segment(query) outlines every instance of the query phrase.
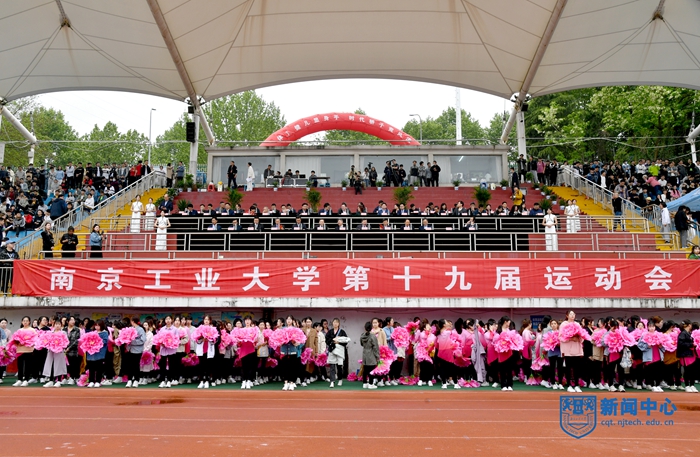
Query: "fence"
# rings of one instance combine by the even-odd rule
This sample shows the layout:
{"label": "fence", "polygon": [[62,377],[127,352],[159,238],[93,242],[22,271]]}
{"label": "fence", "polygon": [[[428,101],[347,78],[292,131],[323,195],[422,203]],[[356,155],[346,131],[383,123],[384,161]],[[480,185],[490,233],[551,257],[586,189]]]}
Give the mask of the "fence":
{"label": "fence", "polygon": [[[81,205],[77,205],[75,209],[52,221],[52,229],[57,240],[67,231],[68,227],[73,226],[77,229],[87,224],[89,230],[91,217],[112,217],[118,210],[131,202],[135,197],[153,188],[162,179],[158,173],[151,173],[140,180],[121,190],[114,195],[98,203],[93,211],[89,214]],[[33,258],[41,250],[42,244],[41,231],[35,231],[18,240],[18,249],[21,258]]]}

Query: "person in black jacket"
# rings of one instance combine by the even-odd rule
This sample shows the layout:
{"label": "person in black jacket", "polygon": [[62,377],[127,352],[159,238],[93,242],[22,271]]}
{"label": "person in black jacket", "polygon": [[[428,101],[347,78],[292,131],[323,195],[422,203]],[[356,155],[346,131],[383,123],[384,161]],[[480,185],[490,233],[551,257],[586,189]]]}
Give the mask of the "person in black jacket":
{"label": "person in black jacket", "polygon": [[687,206],[681,205],[674,216],[674,221],[676,229],[679,233],[680,239],[680,248],[684,250],[687,246],[688,236],[689,223],[688,225]]}
{"label": "person in black jacket", "polygon": [[347,361],[347,344],[351,341],[344,330],[340,328],[340,319],[334,318],[332,322],[332,329],[328,331],[325,338],[328,351],[328,361],[330,381],[330,388],[333,388],[336,381],[339,387],[342,386],[343,374],[348,372],[345,369]]}
{"label": "person in black jacket", "polygon": [[691,321],[686,319],[681,322],[681,328],[682,330],[678,336],[677,352],[677,356],[684,368],[683,376],[685,383],[685,392],[698,392],[697,388],[695,388],[694,383],[698,378],[698,375],[695,371],[696,364],[694,354],[694,346],[692,337],[690,331],[692,327]]}
{"label": "person in black jacket", "polygon": [[75,258],[75,252],[77,248],[78,242],[78,237],[74,234],[75,230],[73,226],[70,226],[65,234],[61,237],[60,242],[62,246],[62,258]]}
{"label": "person in black jacket", "polygon": [[51,223],[47,223],[44,230],[41,234],[42,240],[42,251],[44,251],[44,258],[53,258],[53,249],[55,244],[54,235],[51,229]]}
{"label": "person in black jacket", "polygon": [[15,240],[9,240],[5,240],[5,246],[0,249],[0,260],[2,261],[0,265],[0,289],[4,295],[9,292],[9,286],[12,282],[13,272],[13,261],[20,258],[15,249]]}

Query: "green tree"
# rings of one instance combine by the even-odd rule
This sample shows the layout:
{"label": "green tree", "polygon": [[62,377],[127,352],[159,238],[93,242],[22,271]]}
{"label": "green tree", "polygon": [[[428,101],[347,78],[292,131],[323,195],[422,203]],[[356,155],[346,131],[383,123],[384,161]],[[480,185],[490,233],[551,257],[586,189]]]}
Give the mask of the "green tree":
{"label": "green tree", "polygon": [[[449,107],[436,118],[428,117],[422,122],[422,135],[424,144],[455,144],[456,134],[456,109],[453,107]],[[485,132],[477,120],[464,110],[462,110],[462,120],[461,118],[463,144],[484,144]],[[417,119],[412,119],[403,127],[405,131],[416,139],[420,138],[421,125]]]}

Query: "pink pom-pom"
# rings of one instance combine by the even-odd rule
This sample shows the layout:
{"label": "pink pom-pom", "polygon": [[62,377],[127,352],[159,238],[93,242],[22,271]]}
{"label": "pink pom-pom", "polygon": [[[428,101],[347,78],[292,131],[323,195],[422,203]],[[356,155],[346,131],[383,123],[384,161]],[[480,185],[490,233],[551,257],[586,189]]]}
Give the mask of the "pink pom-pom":
{"label": "pink pom-pom", "polygon": [[199,359],[197,355],[193,353],[184,357],[181,361],[183,366],[191,367],[195,366],[199,364]]}
{"label": "pink pom-pom", "polygon": [[416,385],[418,382],[419,378],[415,376],[403,376],[398,379],[399,384],[404,385],[410,385],[408,386]]}
{"label": "pink pom-pom", "polygon": [[178,335],[180,339],[183,339],[188,338],[189,334],[188,335],[188,330],[185,328],[179,328],[178,331]]}
{"label": "pink pom-pom", "polygon": [[263,332],[263,336],[267,341],[273,335],[274,331],[270,329],[264,329]]}
{"label": "pink pom-pom", "polygon": [[700,330],[695,330],[691,332],[691,337],[696,348],[700,348]]}
{"label": "pink pom-pom", "polygon": [[127,327],[120,330],[117,338],[114,343],[118,346],[129,344],[138,336],[137,330],[133,327]]}
{"label": "pink pom-pom", "polygon": [[552,351],[556,349],[559,345],[560,341],[559,340],[559,331],[550,331],[542,337],[542,348],[548,351]]}
{"label": "pink pom-pom", "polygon": [[85,334],[79,338],[79,347],[85,354],[93,355],[99,352],[102,348],[104,344],[102,338],[98,333],[93,331]]}
{"label": "pink pom-pom", "polygon": [[663,334],[662,341],[662,346],[666,352],[675,352],[677,349],[677,335],[672,332],[668,334]]}
{"label": "pink pom-pom", "polygon": [[153,337],[152,343],[156,345],[169,349],[177,349],[180,344],[179,331],[177,337],[174,333],[163,328]]}
{"label": "pink pom-pom", "polygon": [[468,380],[468,381],[461,378],[458,381],[458,385],[463,388],[476,388],[480,387],[480,385],[478,381],[474,380]]}
{"label": "pink pom-pom", "polygon": [[69,344],[69,340],[66,333],[62,331],[56,332],[49,332],[52,333],[48,336],[46,348],[53,353],[62,353],[67,348]]}
{"label": "pink pom-pom", "polygon": [[583,340],[591,341],[591,337],[586,330],[581,327],[581,325],[576,322],[567,322],[565,325],[563,324],[559,331],[559,337],[561,341],[566,342],[570,341],[577,337]]}
{"label": "pink pom-pom", "polygon": [[0,348],[0,366],[7,366],[11,364],[15,360],[17,356],[16,350],[16,346],[13,344],[9,344]]}
{"label": "pink pom-pom", "polygon": [[532,374],[527,380],[525,384],[527,385],[536,386],[540,385],[540,381],[538,381]]}
{"label": "pink pom-pom", "polygon": [[505,353],[509,351],[521,351],[524,347],[524,342],[522,337],[516,330],[510,330],[500,333],[497,333],[494,337],[493,342],[493,346],[496,351],[500,353]]}
{"label": "pink pom-pom", "polygon": [[149,366],[153,363],[155,359],[155,355],[151,352],[149,351],[145,351],[144,353],[143,351],[140,361],[140,366],[142,367]]}
{"label": "pink pom-pom", "polygon": [[287,333],[284,328],[280,328],[273,331],[272,334],[268,338],[268,345],[274,350],[278,349],[278,348],[287,343]]}
{"label": "pink pom-pom", "polygon": [[18,329],[12,336],[12,340],[18,344],[29,347],[34,347],[36,341],[38,337],[36,330],[30,329]]}
{"label": "pink pom-pom", "polygon": [[87,370],[84,374],[80,376],[78,380],[76,381],[76,385],[79,387],[84,387],[88,385],[89,374],[89,370]]}
{"label": "pink pom-pom", "polygon": [[432,357],[430,353],[433,351],[433,348],[427,345],[426,341],[422,341],[418,344],[417,344],[414,350],[414,355],[416,359],[420,362],[426,361],[432,363],[433,363]]}
{"label": "pink pom-pom", "polygon": [[294,327],[287,327],[286,330],[289,343],[295,343],[300,345],[305,343],[307,338],[304,332],[300,328]]}
{"label": "pink pom-pom", "polygon": [[408,322],[405,328],[411,336],[413,336],[420,330],[418,330],[420,325],[416,322]]}
{"label": "pink pom-pom", "polygon": [[328,362],[328,357],[327,353],[321,353],[316,356],[315,361],[315,365],[319,367],[326,366]]}
{"label": "pink pom-pom", "polygon": [[38,330],[36,336],[34,343],[34,350],[41,350],[46,349],[49,342],[49,337],[52,332],[50,331],[46,331]]}
{"label": "pink pom-pom", "polygon": [[652,332],[648,332],[644,333],[642,339],[647,345],[652,346],[661,346],[663,343],[663,335],[659,332],[656,331]]}
{"label": "pink pom-pom", "polygon": [[541,371],[544,366],[549,366],[549,362],[547,358],[542,356],[541,357],[537,357],[532,361],[531,368],[534,371]]}
{"label": "pink pom-pom", "polygon": [[214,342],[218,339],[219,333],[217,329],[212,326],[208,325],[201,325],[197,327],[193,335],[193,339],[196,341],[207,339],[210,342]]}
{"label": "pink pom-pom", "polygon": [[273,368],[277,366],[278,364],[278,360],[271,357],[267,358],[266,367],[271,368]]}
{"label": "pink pom-pom", "polygon": [[384,376],[388,374],[390,370],[390,366],[384,363],[380,362],[370,373],[371,375],[378,376]]}
{"label": "pink pom-pom", "polygon": [[634,338],[635,341],[639,341],[643,336],[646,331],[647,330],[645,330],[641,328],[636,328],[636,329],[632,331],[630,335]]}
{"label": "pink pom-pom", "polygon": [[349,373],[346,379],[348,381],[353,382],[358,380],[358,377],[356,373],[352,372],[353,373]]}
{"label": "pink pom-pom", "polygon": [[602,329],[597,329],[593,331],[592,339],[593,343],[598,347],[603,347],[604,343],[603,339],[605,335],[607,331],[608,330],[600,328]]}
{"label": "pink pom-pom", "polygon": [[234,344],[234,340],[231,335],[230,333],[225,330],[221,330],[221,338],[220,347],[219,345],[220,350],[225,351],[226,349]]}
{"label": "pink pom-pom", "polygon": [[234,341],[256,343],[258,336],[258,331],[259,331],[257,327],[249,327],[245,328],[233,328],[231,332],[231,336]]}
{"label": "pink pom-pom", "polygon": [[310,348],[305,348],[301,355],[301,363],[305,365],[312,361],[313,359],[313,350]]}
{"label": "pink pom-pom", "polygon": [[402,327],[398,327],[394,329],[392,335],[392,339],[394,343],[397,348],[407,348],[410,343],[410,336],[409,332],[406,328]]}

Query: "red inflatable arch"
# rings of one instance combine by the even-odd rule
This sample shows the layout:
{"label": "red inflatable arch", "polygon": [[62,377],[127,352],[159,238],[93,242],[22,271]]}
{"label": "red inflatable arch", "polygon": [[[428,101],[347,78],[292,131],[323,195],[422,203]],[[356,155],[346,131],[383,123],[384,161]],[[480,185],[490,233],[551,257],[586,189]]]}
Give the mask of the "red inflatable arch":
{"label": "red inflatable arch", "polygon": [[419,142],[401,130],[384,122],[366,115],[350,113],[328,113],[319,114],[303,118],[286,126],[270,135],[261,145],[267,147],[282,147],[287,146],[292,142],[311,134],[321,131],[334,130],[351,130],[370,134],[397,146],[420,146]]}

